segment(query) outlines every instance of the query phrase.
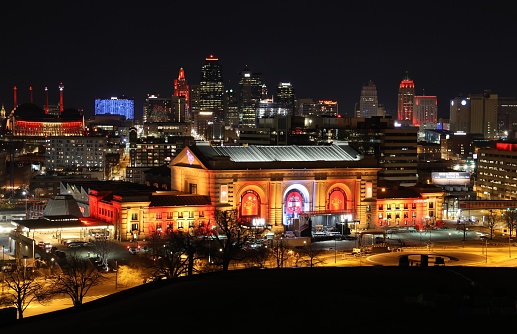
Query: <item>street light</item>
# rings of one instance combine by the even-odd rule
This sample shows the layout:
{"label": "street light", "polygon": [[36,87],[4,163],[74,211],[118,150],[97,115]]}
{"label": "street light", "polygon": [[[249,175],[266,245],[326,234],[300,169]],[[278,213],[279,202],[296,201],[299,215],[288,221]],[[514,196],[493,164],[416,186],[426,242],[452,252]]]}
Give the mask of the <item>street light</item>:
{"label": "street light", "polygon": [[27,206],[27,199],[28,193],[25,189],[22,193],[25,197],[25,205],[26,219],[28,219]]}
{"label": "street light", "polygon": [[509,243],[509,256],[511,259],[511,229],[509,235],[508,233],[509,239],[508,237]]}

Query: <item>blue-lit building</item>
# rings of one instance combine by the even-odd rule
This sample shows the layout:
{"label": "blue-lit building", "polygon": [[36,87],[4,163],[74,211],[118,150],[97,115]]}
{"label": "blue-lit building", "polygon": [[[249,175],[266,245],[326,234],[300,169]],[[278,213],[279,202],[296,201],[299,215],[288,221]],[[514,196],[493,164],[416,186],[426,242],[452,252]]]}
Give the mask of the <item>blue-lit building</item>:
{"label": "blue-lit building", "polygon": [[95,115],[108,114],[117,115],[121,115],[126,117],[126,119],[134,119],[134,99],[130,99],[113,97],[109,99],[95,99]]}

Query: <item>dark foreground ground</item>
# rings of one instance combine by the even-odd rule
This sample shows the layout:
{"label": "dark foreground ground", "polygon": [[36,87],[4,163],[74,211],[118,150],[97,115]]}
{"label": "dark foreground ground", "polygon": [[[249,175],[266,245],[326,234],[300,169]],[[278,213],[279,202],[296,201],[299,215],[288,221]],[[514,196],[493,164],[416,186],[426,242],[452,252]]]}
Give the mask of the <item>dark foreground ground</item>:
{"label": "dark foreground ground", "polygon": [[17,320],[12,325],[4,324],[1,329],[3,333],[32,333],[43,331],[52,333],[97,332],[132,333],[136,332],[165,333],[267,333],[290,332],[345,333],[355,331],[362,333],[384,332],[415,333],[451,330],[471,331],[494,330],[514,328],[516,319],[516,301],[517,268],[445,267],[371,267],[333,267],[245,270],[206,274],[170,281],[166,280],[141,285],[85,304],[79,309],[68,309]]}

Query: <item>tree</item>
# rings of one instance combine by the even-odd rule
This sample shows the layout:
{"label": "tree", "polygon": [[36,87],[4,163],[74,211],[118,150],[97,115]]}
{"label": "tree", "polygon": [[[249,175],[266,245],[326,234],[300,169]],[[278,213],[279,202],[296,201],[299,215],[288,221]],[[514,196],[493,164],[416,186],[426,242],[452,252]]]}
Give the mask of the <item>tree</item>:
{"label": "tree", "polygon": [[108,258],[113,251],[114,251],[116,247],[114,242],[111,240],[102,239],[100,240],[95,241],[94,246],[96,253],[101,259],[102,263],[106,266],[108,265]]}
{"label": "tree", "polygon": [[7,287],[6,292],[0,294],[0,305],[7,307],[14,307],[17,309],[18,319],[23,319],[23,313],[29,305],[36,301],[44,305],[45,304],[50,301],[54,293],[52,285],[45,284],[45,280],[37,279],[33,272],[22,266],[17,266],[13,271],[4,273],[4,283]]}
{"label": "tree", "polygon": [[320,264],[324,263],[323,259],[320,258],[320,255],[324,254],[325,252],[324,250],[316,247],[312,244],[307,245],[306,243],[302,248],[298,250],[301,259],[298,261],[302,264],[304,264],[310,267],[313,267],[319,264]]}
{"label": "tree", "polygon": [[502,217],[509,231],[509,236],[511,237],[513,230],[515,227],[517,223],[517,209],[512,210],[508,207],[507,210],[503,212]]}
{"label": "tree", "polygon": [[290,249],[287,245],[287,241],[283,238],[279,237],[281,238],[276,238],[272,240],[272,248],[271,252],[276,261],[276,268],[280,268],[284,267],[289,257],[289,253]]}
{"label": "tree", "polygon": [[60,262],[62,274],[52,280],[56,293],[65,294],[71,298],[74,308],[82,305],[84,296],[86,295],[91,287],[98,285],[107,280],[88,258],[81,257],[77,253],[73,252],[66,256],[64,260]]}
{"label": "tree", "polygon": [[237,217],[237,210],[234,209],[230,210],[215,210],[215,225],[216,227],[214,233],[215,241],[222,251],[220,257],[223,271],[227,271],[229,268],[230,261],[237,259],[237,256],[243,248],[246,243],[251,239],[252,235],[249,229],[243,228]]}
{"label": "tree", "polygon": [[498,215],[497,217],[496,213],[491,210],[490,209],[489,214],[487,217],[487,227],[489,228],[490,232],[490,238],[492,241],[495,226]]}
{"label": "tree", "polygon": [[[186,257],[187,249],[186,245],[189,243],[189,234],[179,230],[170,230],[165,233],[163,240],[160,233],[153,233],[151,237],[153,248],[153,254],[157,254],[157,257],[153,258],[157,271],[154,275],[164,275],[168,278],[175,278],[187,273],[188,271],[188,263],[189,259],[187,255]],[[158,249],[154,250],[157,245]]]}

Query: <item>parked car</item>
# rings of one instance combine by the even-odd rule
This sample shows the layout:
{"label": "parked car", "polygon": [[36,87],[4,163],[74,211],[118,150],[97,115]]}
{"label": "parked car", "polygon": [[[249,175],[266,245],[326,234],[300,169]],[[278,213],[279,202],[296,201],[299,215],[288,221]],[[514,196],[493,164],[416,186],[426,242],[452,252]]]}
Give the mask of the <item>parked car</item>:
{"label": "parked car", "polygon": [[2,271],[5,272],[10,272],[14,270],[14,268],[13,264],[9,263],[5,263],[1,268]]}
{"label": "parked car", "polygon": [[55,250],[54,253],[57,256],[61,258],[66,258],[66,253],[63,251],[59,250]]}
{"label": "parked car", "polygon": [[140,250],[136,247],[129,247],[129,249],[128,249],[130,253],[131,254],[136,255],[139,251]]}
{"label": "parked car", "polygon": [[87,242],[79,241],[72,241],[67,244],[67,247],[71,248],[76,247],[83,247],[88,245],[88,243]]}

